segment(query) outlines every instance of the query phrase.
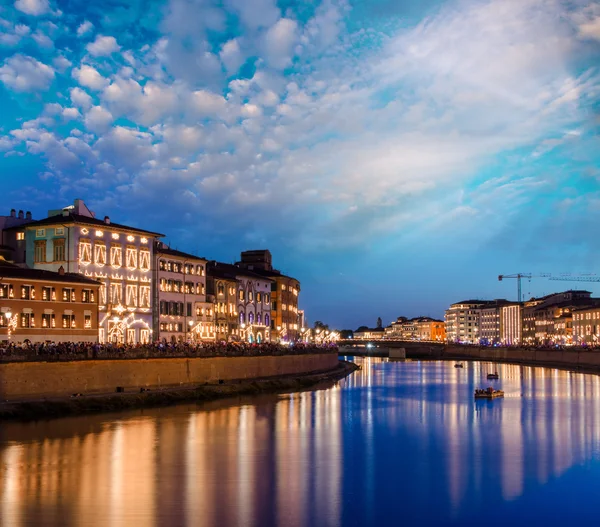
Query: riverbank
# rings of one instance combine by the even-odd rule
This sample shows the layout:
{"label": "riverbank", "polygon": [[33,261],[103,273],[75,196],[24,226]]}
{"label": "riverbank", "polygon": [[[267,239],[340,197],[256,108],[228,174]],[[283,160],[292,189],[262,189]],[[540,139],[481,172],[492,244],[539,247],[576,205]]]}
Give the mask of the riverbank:
{"label": "riverbank", "polygon": [[169,388],[145,391],[140,393],[97,394],[66,398],[49,398],[38,400],[7,402],[0,403],[0,420],[35,420],[94,413],[110,412],[150,407],[166,406],[189,402],[203,402],[237,396],[270,393],[299,391],[315,387],[322,383],[339,381],[359,368],[353,363],[340,360],[336,367],[325,371],[302,374],[285,375],[260,379],[249,379],[222,381],[212,384],[182,388]]}

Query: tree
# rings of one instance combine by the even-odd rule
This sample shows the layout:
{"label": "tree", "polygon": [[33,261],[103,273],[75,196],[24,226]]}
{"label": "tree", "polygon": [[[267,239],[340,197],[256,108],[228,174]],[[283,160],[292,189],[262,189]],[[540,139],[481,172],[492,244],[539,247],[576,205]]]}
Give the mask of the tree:
{"label": "tree", "polygon": [[356,332],[364,332],[369,330],[370,329],[366,326],[359,326],[361,327],[357,328]]}
{"label": "tree", "polygon": [[327,324],[322,323],[324,322],[317,320],[319,321],[315,321],[314,325],[314,329],[317,330],[326,331],[324,330],[329,330],[329,325]]}
{"label": "tree", "polygon": [[348,329],[342,329],[344,330],[340,330],[340,338],[343,339],[348,339],[353,338],[353,331]]}
{"label": "tree", "polygon": [[377,325],[376,327],[380,329],[382,328],[382,321],[381,317],[378,317],[377,321]]}

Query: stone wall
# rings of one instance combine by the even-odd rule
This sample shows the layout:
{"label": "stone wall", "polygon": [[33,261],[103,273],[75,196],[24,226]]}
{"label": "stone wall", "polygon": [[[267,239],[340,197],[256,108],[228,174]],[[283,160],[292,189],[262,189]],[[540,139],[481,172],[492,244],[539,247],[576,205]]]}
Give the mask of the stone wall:
{"label": "stone wall", "polygon": [[36,362],[0,364],[0,400],[34,399],[48,397],[62,397],[74,394],[113,393],[117,387],[123,387],[127,391],[138,390],[143,387],[155,389],[159,388],[189,386],[226,380],[264,378],[329,370],[335,368],[338,362],[337,353],[319,354],[247,357],[181,358],[59,362]]}

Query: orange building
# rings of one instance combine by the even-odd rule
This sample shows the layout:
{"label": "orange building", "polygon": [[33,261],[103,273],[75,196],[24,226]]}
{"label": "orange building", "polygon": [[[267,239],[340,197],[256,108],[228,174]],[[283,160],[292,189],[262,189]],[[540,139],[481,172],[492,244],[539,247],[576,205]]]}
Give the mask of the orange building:
{"label": "orange building", "polygon": [[0,341],[25,342],[98,342],[98,293],[101,283],[74,273],[65,273],[62,268],[57,272],[23,268],[0,259]]}

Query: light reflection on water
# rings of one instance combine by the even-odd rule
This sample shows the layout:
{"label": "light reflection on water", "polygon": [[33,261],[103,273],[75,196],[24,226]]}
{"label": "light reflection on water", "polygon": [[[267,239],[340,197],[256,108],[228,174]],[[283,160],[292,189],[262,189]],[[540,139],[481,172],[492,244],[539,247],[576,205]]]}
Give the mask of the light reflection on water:
{"label": "light reflection on water", "polygon": [[[581,519],[596,524],[600,510],[594,491],[600,482],[600,377],[550,369],[468,362],[463,370],[442,362],[390,362],[379,359],[356,359],[363,368],[337,385],[320,391],[108,415],[81,417],[26,424],[4,423],[0,430],[0,524],[15,526],[183,526],[246,525],[313,526],[410,524],[431,525],[529,525],[540,522],[555,526]],[[491,384],[506,391],[505,400],[473,401],[473,389]],[[497,369],[500,381],[484,381],[485,374]]]}

